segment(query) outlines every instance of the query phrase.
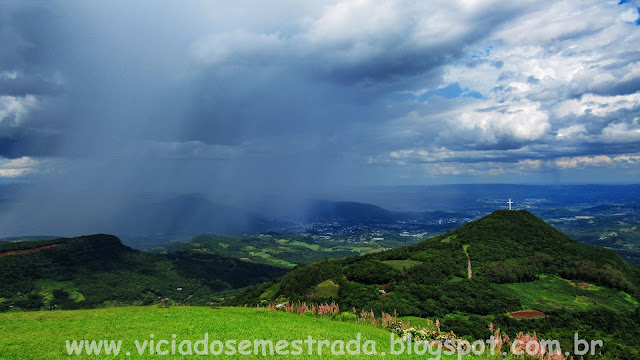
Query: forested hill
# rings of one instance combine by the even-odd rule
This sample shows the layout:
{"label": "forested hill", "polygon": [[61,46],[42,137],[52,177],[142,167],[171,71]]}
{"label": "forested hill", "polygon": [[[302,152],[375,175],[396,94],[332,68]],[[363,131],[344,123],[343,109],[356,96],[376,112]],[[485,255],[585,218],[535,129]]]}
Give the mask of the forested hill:
{"label": "forested hill", "polygon": [[16,308],[27,309],[56,308],[71,309],[111,305],[148,304],[163,302],[182,304],[206,304],[217,299],[220,291],[236,289],[260,283],[285,273],[283,269],[266,265],[250,263],[218,255],[179,253],[164,255],[143,253],[123,245],[118,238],[108,235],[94,235],[75,238],[64,238],[42,241],[16,242],[0,245],[0,311]]}
{"label": "forested hill", "polygon": [[527,282],[538,279],[540,275],[559,275],[566,279],[585,281],[622,290],[637,295],[640,283],[640,268],[629,263],[610,250],[577,242],[527,211],[523,210],[517,211],[500,210],[478,220],[469,223],[454,231],[412,246],[390,251],[379,256],[379,260],[405,259],[437,261],[437,243],[448,244],[450,249],[463,248],[470,258],[474,276],[495,283]]}
{"label": "forested hill", "polygon": [[[274,282],[281,284],[278,291],[266,293],[273,299],[281,296],[293,300],[309,299],[320,283],[330,280],[340,289],[336,298],[348,304],[381,308],[407,308],[407,313],[436,314],[451,309],[444,304],[427,306],[425,302],[413,301],[412,297],[427,293],[434,289],[482,288],[487,284],[524,283],[550,276],[559,276],[567,280],[583,281],[627,292],[637,297],[640,281],[640,269],[624,260],[612,251],[580,243],[570,238],[527,211],[513,211],[501,210],[451,231],[416,244],[380,253],[338,260],[330,260],[296,268],[281,279]],[[500,312],[513,307],[509,295],[500,300],[496,300],[496,307],[479,306],[480,313]],[[361,293],[370,295],[364,305],[347,296],[345,290],[359,288]],[[249,292],[236,300],[254,302],[264,298],[263,293],[255,294],[260,288],[255,288],[253,293]],[[375,297],[380,291],[393,292],[395,296]],[[474,292],[474,297],[489,292],[493,294],[495,289],[489,286],[487,291]],[[408,307],[404,305],[407,295],[410,299]],[[469,279],[469,261],[471,265],[471,279]]]}
{"label": "forested hill", "polygon": [[[637,307],[640,281],[640,269],[624,260],[612,251],[576,242],[528,212],[503,210],[495,212],[452,231],[409,246],[374,254],[338,260],[329,260],[297,267],[281,278],[252,288],[234,299],[233,304],[293,301],[319,302],[336,301],[341,307],[390,312],[397,310],[399,314],[426,317],[450,317],[452,313],[459,317],[448,324],[462,334],[485,337],[486,323],[495,321],[505,328],[532,329],[544,333],[569,330],[583,325],[610,337],[609,330],[602,330],[612,321],[629,330],[619,336],[639,336],[640,312]],[[536,310],[548,315],[544,318],[512,324],[506,314],[520,310]]]}

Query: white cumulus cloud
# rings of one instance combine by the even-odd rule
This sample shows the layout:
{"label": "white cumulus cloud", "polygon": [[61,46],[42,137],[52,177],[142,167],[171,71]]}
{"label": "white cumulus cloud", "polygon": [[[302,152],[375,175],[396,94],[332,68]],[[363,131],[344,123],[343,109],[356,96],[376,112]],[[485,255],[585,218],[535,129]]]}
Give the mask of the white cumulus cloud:
{"label": "white cumulus cloud", "polygon": [[5,178],[13,178],[23,176],[28,174],[34,171],[38,165],[37,161],[29,157],[23,157],[15,159],[8,159],[0,158],[0,177]]}

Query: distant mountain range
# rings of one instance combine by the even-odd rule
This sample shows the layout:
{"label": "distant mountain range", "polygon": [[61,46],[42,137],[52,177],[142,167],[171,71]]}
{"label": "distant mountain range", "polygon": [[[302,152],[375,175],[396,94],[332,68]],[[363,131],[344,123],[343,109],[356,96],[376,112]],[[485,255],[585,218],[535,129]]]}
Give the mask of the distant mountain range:
{"label": "distant mountain range", "polygon": [[[452,229],[491,211],[506,207],[506,200],[511,196],[515,202],[514,208],[526,209],[548,221],[580,241],[611,248],[636,263],[640,263],[640,233],[637,219],[640,214],[640,185],[515,185],[483,184],[471,185],[411,186],[359,188],[344,194],[325,195],[325,199],[348,199],[352,201],[278,199],[275,195],[259,204],[230,206],[219,203],[204,194],[171,195],[145,194],[91,198],[69,194],[52,194],[54,207],[46,201],[48,195],[35,196],[33,204],[23,204],[20,195],[29,193],[30,186],[0,186],[0,228],[6,236],[50,234],[73,236],[78,234],[111,233],[120,237],[124,243],[138,249],[148,250],[191,238],[201,234],[234,235],[268,233],[281,233],[350,236],[355,239],[362,233],[436,233]],[[595,216],[593,224],[587,225],[581,219],[585,216]]]}
{"label": "distant mountain range", "polygon": [[471,216],[466,214],[437,211],[429,212],[409,212],[391,211],[372,204],[353,202],[343,202],[320,200],[307,202],[306,213],[306,222],[312,222],[316,221],[323,222],[329,222],[334,221],[342,223],[346,225],[367,224],[393,224],[401,222],[416,221],[431,221],[446,218],[463,218]]}
{"label": "distant mountain range", "polygon": [[[139,249],[150,249],[160,246],[165,246],[177,240],[185,240],[201,234],[255,234],[272,232],[281,233],[298,233],[312,230],[312,226],[320,224],[331,224],[337,228],[353,226],[360,226],[362,231],[381,225],[398,225],[388,230],[400,232],[409,229],[406,225],[410,223],[418,229],[438,230],[431,227],[437,219],[468,218],[466,214],[439,212],[405,212],[391,211],[372,204],[360,203],[316,200],[304,202],[282,218],[276,218],[213,202],[203,195],[189,194],[175,197],[160,199],[140,197],[123,201],[118,211],[93,222],[97,225],[93,228],[81,221],[77,224],[70,224],[77,215],[64,218],[56,224],[35,226],[36,229],[51,227],[53,231],[70,226],[77,227],[79,233],[110,229],[127,244]],[[17,236],[8,238],[0,239],[0,243],[22,240],[35,240],[56,238],[53,236]],[[21,218],[16,221],[26,220]]]}

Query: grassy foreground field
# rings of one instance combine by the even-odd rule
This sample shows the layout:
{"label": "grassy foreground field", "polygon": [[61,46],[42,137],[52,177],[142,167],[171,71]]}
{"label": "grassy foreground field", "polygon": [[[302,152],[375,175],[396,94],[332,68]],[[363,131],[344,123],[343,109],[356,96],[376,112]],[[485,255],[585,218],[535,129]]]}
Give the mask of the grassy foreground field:
{"label": "grassy foreground field", "polygon": [[[421,356],[411,355],[393,356],[389,355],[390,339],[389,332],[366,325],[333,321],[309,316],[249,308],[229,308],[213,309],[206,307],[176,307],[168,308],[146,307],[126,307],[92,310],[5,313],[0,315],[0,359],[36,359],[103,358],[136,359],[164,358],[177,359],[206,358],[273,358],[269,355],[229,356],[150,355],[147,347],[145,355],[139,356],[135,341],[151,340],[150,334],[154,334],[155,341],[165,339],[171,342],[174,333],[178,344],[182,340],[197,341],[203,339],[205,333],[209,333],[209,341],[218,340],[273,340],[274,344],[279,340],[289,340],[306,339],[309,335],[318,340],[352,340],[361,332],[362,344],[367,340],[375,340],[377,353],[386,352],[387,358],[422,359],[433,357],[428,354]],[[119,356],[108,355],[67,355],[65,340],[84,340],[122,340],[122,347]],[[324,346],[322,356],[317,355],[317,346],[313,356],[307,355],[307,345],[303,344],[304,354],[297,356],[274,356],[283,359],[320,359],[342,357],[353,359],[363,359],[371,356],[337,356],[325,355],[331,350]],[[443,360],[457,358],[442,356]],[[170,344],[163,348],[170,351]],[[126,352],[132,353],[127,357]]]}

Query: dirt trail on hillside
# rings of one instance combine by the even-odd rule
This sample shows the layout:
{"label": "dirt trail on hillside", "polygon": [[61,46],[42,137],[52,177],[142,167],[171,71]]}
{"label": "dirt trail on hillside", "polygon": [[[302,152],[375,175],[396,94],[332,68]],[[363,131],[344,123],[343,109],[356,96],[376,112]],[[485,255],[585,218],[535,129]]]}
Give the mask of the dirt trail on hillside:
{"label": "dirt trail on hillside", "polygon": [[463,248],[464,252],[467,257],[468,261],[468,278],[471,279],[472,277],[472,267],[470,257],[468,253],[467,249],[469,245],[464,245]]}
{"label": "dirt trail on hillside", "polygon": [[40,251],[57,247],[64,245],[62,244],[52,244],[50,245],[42,246],[40,247],[22,250],[8,251],[0,253],[0,257],[2,257],[13,254],[19,254],[30,253]]}

